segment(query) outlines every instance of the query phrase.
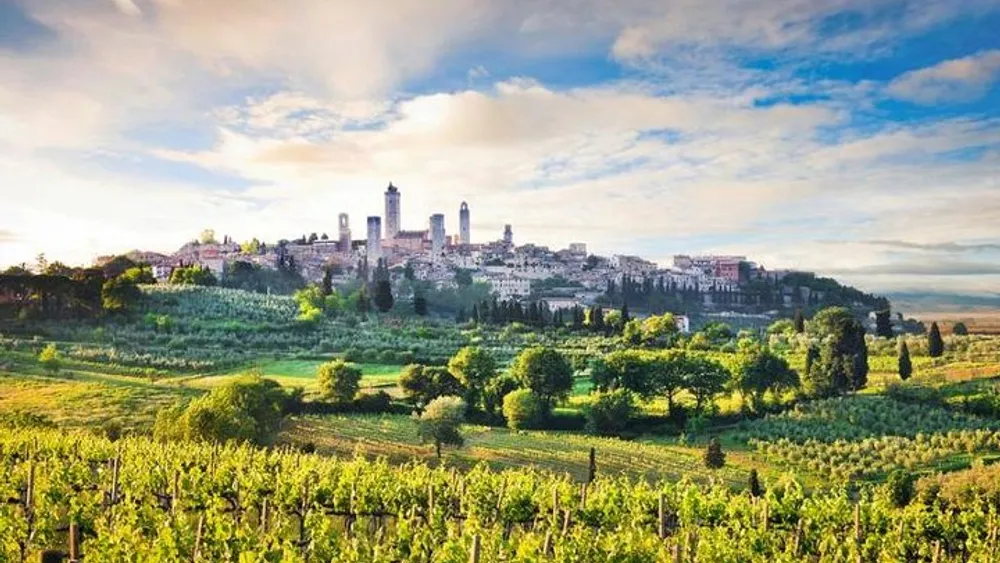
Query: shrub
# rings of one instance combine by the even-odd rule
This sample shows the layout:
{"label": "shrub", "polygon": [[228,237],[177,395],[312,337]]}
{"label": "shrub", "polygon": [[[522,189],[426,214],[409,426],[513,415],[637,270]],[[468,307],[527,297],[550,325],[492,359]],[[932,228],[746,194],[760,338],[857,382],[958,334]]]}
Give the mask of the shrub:
{"label": "shrub", "polygon": [[592,402],[585,410],[587,419],[586,428],[588,433],[608,436],[613,435],[618,435],[626,429],[637,410],[633,395],[629,390],[618,389],[613,391],[597,394]]}
{"label": "shrub", "polygon": [[61,366],[61,356],[55,344],[54,343],[50,343],[43,348],[38,357],[38,360],[45,370],[51,373],[57,373]]}
{"label": "shrub", "polygon": [[507,394],[503,399],[503,414],[509,428],[517,430],[524,429],[537,428],[542,416],[542,406],[537,396],[530,389],[518,389]]}
{"label": "shrub", "polygon": [[891,501],[896,507],[901,508],[909,504],[913,498],[915,493],[914,480],[913,476],[907,472],[902,470],[896,470],[891,473],[888,478],[887,483],[888,490]]}
{"label": "shrub", "polygon": [[335,402],[344,403],[351,401],[357,393],[362,375],[361,370],[354,365],[341,360],[337,360],[321,364],[317,369],[318,386],[322,396]]}

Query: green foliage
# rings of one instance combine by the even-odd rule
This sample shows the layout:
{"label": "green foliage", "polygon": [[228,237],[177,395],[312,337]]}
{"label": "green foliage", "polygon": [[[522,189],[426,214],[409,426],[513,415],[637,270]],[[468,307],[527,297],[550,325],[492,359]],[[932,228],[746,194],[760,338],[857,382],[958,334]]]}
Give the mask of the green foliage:
{"label": "green foliage", "polygon": [[254,375],[247,375],[215,389],[185,405],[178,405],[161,410],[154,425],[154,436],[161,440],[189,440],[219,442],[249,442],[259,444],[269,443],[277,432],[287,407],[289,398],[277,382]]}
{"label": "green foliage", "polygon": [[437,458],[441,458],[441,446],[445,444],[461,446],[464,442],[459,430],[464,418],[467,405],[461,398],[454,396],[441,396],[431,401],[425,408],[419,419],[419,434],[422,440],[428,440],[434,443]]}
{"label": "green foliage", "polygon": [[169,283],[183,285],[212,286],[217,285],[217,280],[213,273],[207,268],[196,264],[189,266],[184,266],[176,268],[172,271],[169,279]]}
{"label": "green foliage", "polygon": [[480,406],[486,385],[497,376],[497,363],[493,356],[486,350],[480,347],[465,347],[460,350],[449,360],[448,371],[467,389],[466,398],[468,404],[474,408]]}
{"label": "green foliage", "polygon": [[940,330],[936,322],[932,322],[928,335],[928,354],[933,358],[942,356],[944,352],[944,342],[941,335]]}
{"label": "green foliage", "polygon": [[893,329],[891,319],[891,313],[889,309],[886,309],[875,312],[876,320],[875,335],[885,338],[893,338]]}
{"label": "green foliage", "polygon": [[748,482],[748,491],[752,497],[759,498],[763,496],[764,492],[756,469],[751,469],[749,473]]}
{"label": "green foliage", "polygon": [[895,470],[889,474],[887,481],[888,492],[893,505],[898,508],[902,508],[908,505],[914,497],[915,491],[915,479],[913,475],[906,471],[902,470]]}
{"label": "green foliage", "polygon": [[46,345],[38,355],[38,361],[48,373],[57,373],[60,369],[62,361],[61,356],[55,343],[51,343]]}
{"label": "green foliage", "polygon": [[414,313],[418,316],[426,316],[428,313],[428,307],[426,298],[422,295],[418,294],[413,297],[413,307]]}
{"label": "green foliage", "polygon": [[823,309],[816,314],[810,325],[810,331],[822,341],[820,353],[806,374],[805,389],[814,396],[826,396],[864,388],[867,384],[868,362],[868,354],[864,328],[848,309],[838,307]]}
{"label": "green foliage", "polygon": [[523,350],[516,358],[511,368],[511,373],[520,383],[524,387],[531,390],[538,398],[542,404],[544,415],[547,416],[556,401],[564,400],[568,397],[573,385],[573,370],[569,363],[563,355],[554,349],[538,346],[534,346]]}
{"label": "green foliage", "polygon": [[751,398],[751,406],[756,412],[763,404],[763,397],[766,392],[778,392],[796,387],[799,383],[798,373],[791,369],[785,359],[766,350],[759,350],[739,355],[734,362],[732,369],[733,382],[735,387],[743,396]]}
{"label": "green foliage", "polygon": [[787,335],[796,333],[796,326],[794,321],[790,319],[779,319],[773,323],[768,327],[767,332],[770,335],[782,334]]}
{"label": "green foliage", "polygon": [[142,294],[136,283],[125,275],[137,269],[135,267],[118,277],[110,279],[104,282],[101,289],[101,295],[102,305],[105,310],[111,312],[122,312],[127,310],[134,306],[141,298]]}
{"label": "green foliage", "polygon": [[898,373],[901,379],[905,381],[905,380],[909,379],[912,374],[913,369],[908,347],[904,339],[899,344],[898,367]]}
{"label": "green foliage", "polygon": [[444,367],[428,366],[413,363],[405,368],[399,380],[399,384],[405,396],[418,405],[427,405],[435,398],[449,395],[460,396],[466,391],[461,382]]}
{"label": "green foliage", "polygon": [[638,412],[633,393],[625,389],[615,390],[596,394],[585,410],[586,420],[586,431],[592,434],[611,436],[618,435],[627,429],[632,419]]}
{"label": "green foliage", "polygon": [[707,446],[703,456],[703,461],[705,466],[710,469],[721,469],[725,464],[725,459],[726,455],[723,451],[720,443],[718,439],[713,437]]}
{"label": "green foliage", "polygon": [[[271,268],[245,261],[240,260],[232,262],[226,262],[219,285],[223,287],[255,292],[288,295],[301,288],[305,285],[305,281],[297,270],[286,268]],[[259,241],[255,250],[252,244],[242,251],[248,254],[259,254]]]}
{"label": "green foliage", "polygon": [[953,324],[952,329],[952,334],[959,336],[968,336],[968,329],[965,323],[960,321]]}
{"label": "green foliage", "polygon": [[360,381],[362,377],[362,371],[354,365],[341,360],[321,364],[317,369],[317,380],[319,391],[323,397],[338,403],[346,403],[354,399],[358,392]]}
{"label": "green foliage", "polygon": [[544,413],[544,404],[530,389],[518,389],[507,394],[503,399],[503,414],[509,428],[517,430],[537,428],[541,423]]}
{"label": "green foliage", "polygon": [[520,383],[512,376],[508,374],[504,374],[490,380],[485,386],[482,399],[484,411],[492,415],[499,409],[502,409],[504,398],[510,393],[520,388]]}
{"label": "green foliage", "polygon": [[793,322],[795,331],[797,334],[801,334],[805,332],[805,319],[803,313],[801,309],[797,309],[794,318]]}

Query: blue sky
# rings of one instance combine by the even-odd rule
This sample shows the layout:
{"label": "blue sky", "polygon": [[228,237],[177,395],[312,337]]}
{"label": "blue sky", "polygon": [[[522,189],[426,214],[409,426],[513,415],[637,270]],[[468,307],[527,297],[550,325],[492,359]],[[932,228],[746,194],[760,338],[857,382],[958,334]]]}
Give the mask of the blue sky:
{"label": "blue sky", "polygon": [[138,248],[169,251],[208,227],[239,240],[335,231],[337,213],[348,212],[359,232],[365,215],[381,213],[381,192],[390,180],[402,188],[404,227],[425,228],[429,214],[443,211],[453,232],[461,200],[472,207],[474,240],[495,240],[505,222],[513,224],[516,240],[559,247],[582,240],[598,253],[637,253],[666,263],[674,252],[743,253],[771,267],[807,268],[844,279],[871,291],[922,290],[996,293],[1000,287],[1000,0],[838,0],[830,3],[807,0],[551,0],[373,0],[365,3],[318,0],[7,0],[0,10],[0,265],[32,261],[39,252],[71,263],[90,262],[96,255]]}

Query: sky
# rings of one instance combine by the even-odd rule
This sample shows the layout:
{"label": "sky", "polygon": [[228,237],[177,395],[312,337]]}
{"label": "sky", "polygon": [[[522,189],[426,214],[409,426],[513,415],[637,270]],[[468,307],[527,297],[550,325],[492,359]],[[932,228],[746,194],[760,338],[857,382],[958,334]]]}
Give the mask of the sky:
{"label": "sky", "polygon": [[446,231],[456,233],[460,202],[469,202],[474,242],[495,241],[510,222],[516,243],[534,242],[556,248],[583,241],[597,254],[636,254],[668,264],[673,253],[742,253],[770,268],[807,268],[874,292],[917,290],[988,294],[1000,289],[1000,0],[365,0],[0,0],[0,266],[33,261],[38,253],[69,263],[88,263],[98,255],[135,249],[171,251],[209,227],[236,240],[293,238],[313,232],[335,234],[338,213],[349,212],[356,239],[363,236],[365,217],[383,213],[382,193],[391,180],[402,192],[402,226],[425,230],[431,213],[446,213]]}

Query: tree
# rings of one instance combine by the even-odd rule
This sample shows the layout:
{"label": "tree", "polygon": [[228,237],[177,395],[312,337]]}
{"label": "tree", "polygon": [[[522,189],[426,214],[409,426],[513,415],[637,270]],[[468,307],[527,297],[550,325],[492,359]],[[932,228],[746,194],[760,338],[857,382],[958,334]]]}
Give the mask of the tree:
{"label": "tree", "polygon": [[725,367],[716,361],[698,356],[685,358],[685,386],[695,397],[697,411],[702,412],[706,405],[710,405],[715,396],[723,391],[727,382],[731,379],[731,375]]}
{"label": "tree", "polygon": [[909,353],[907,343],[901,339],[898,356],[898,372],[901,380],[905,381],[912,375],[912,364]]}
{"label": "tree", "polygon": [[755,498],[763,497],[764,491],[759,479],[758,473],[756,469],[751,469],[749,474],[748,483],[748,489],[751,496]]}
{"label": "tree", "polygon": [[101,288],[101,299],[103,309],[110,312],[123,312],[139,301],[142,297],[142,293],[134,282],[128,280],[124,275],[105,281]]}
{"label": "tree", "polygon": [[207,286],[212,286],[216,285],[217,281],[214,275],[210,270],[199,265],[195,265],[175,268],[171,273],[168,283],[175,284]]}
{"label": "tree", "polygon": [[821,396],[864,388],[867,382],[868,364],[864,327],[847,309],[840,307],[830,307],[822,310],[816,314],[810,326],[810,331],[823,342],[819,356],[807,375],[807,388],[812,395]]}
{"label": "tree", "polygon": [[288,413],[293,397],[286,393],[277,382],[254,375],[246,375],[193,400],[186,405],[181,404],[161,410],[154,425],[154,436],[158,439],[251,442],[257,444],[267,444],[275,436],[284,416]]}
{"label": "tree", "polygon": [[891,313],[889,309],[886,309],[875,312],[876,320],[875,334],[880,337],[889,338],[893,338],[893,331],[891,319]]}
{"label": "tree", "polygon": [[59,351],[54,343],[49,343],[39,352],[38,361],[48,373],[56,373],[60,370],[61,364],[61,357]]}
{"label": "tree", "polygon": [[805,320],[801,309],[797,309],[794,318],[794,328],[795,332],[800,334],[805,332]]}
{"label": "tree", "polygon": [[766,350],[759,350],[745,354],[740,354],[736,360],[732,375],[735,386],[744,397],[750,396],[753,410],[758,411],[763,402],[763,396],[767,391],[776,392],[795,387],[799,382],[798,374],[790,368],[786,360]]}
{"label": "tree", "polygon": [[952,334],[960,336],[964,336],[968,335],[968,328],[963,322],[959,321],[954,323],[952,327]]}
{"label": "tree", "polygon": [[567,398],[573,384],[573,370],[569,363],[562,354],[551,348],[537,346],[524,349],[515,360],[511,368],[511,373],[522,385],[536,394],[541,402],[545,417],[549,414],[556,401]]}
{"label": "tree", "polygon": [[929,356],[934,358],[942,356],[944,352],[944,343],[938,326],[936,322],[932,322],[928,336],[928,352]]}
{"label": "tree", "polygon": [[492,416],[498,409],[502,410],[504,398],[510,393],[520,388],[519,382],[515,378],[508,374],[504,374],[493,378],[485,385],[482,398],[484,411]]}
{"label": "tree", "polygon": [[463,347],[448,362],[448,371],[467,389],[466,400],[471,407],[476,408],[480,403],[487,383],[496,378],[497,368],[497,362],[488,351],[479,347]]}
{"label": "tree", "polygon": [[414,313],[419,316],[426,316],[428,312],[427,301],[425,297],[420,294],[416,294],[413,299],[413,303]]}
{"label": "tree", "polygon": [[592,434],[611,436],[618,435],[626,429],[638,410],[635,404],[633,393],[625,389],[617,389],[612,391],[599,393],[594,397],[591,403],[585,410],[586,420],[586,431]]}
{"label": "tree", "polygon": [[374,303],[376,307],[380,312],[385,313],[389,311],[393,306],[394,300],[389,280],[379,280],[376,284],[374,299]]}
{"label": "tree", "polygon": [[536,428],[543,417],[543,404],[535,394],[529,389],[519,389],[506,394],[503,399],[503,414],[509,428],[516,430]]}
{"label": "tree", "polygon": [[215,231],[212,229],[203,229],[200,235],[199,240],[201,244],[217,244],[217,241],[215,237]]}
{"label": "tree", "polygon": [[624,350],[611,353],[604,357],[593,360],[590,365],[591,377],[595,389],[602,391],[608,391],[616,389],[627,389],[644,398],[648,398],[657,393],[658,389],[652,361],[656,356],[650,352],[635,350]]}
{"label": "tree", "polygon": [[895,507],[902,508],[908,505],[914,497],[915,490],[914,485],[915,480],[912,474],[902,469],[897,469],[890,473],[887,480],[887,488],[889,493],[890,499]]}
{"label": "tree", "polygon": [[322,290],[322,294],[324,297],[330,295],[333,291],[333,285],[332,281],[333,275],[333,268],[327,265],[324,269],[324,275],[323,275],[321,288]]}
{"label": "tree", "polygon": [[443,396],[435,399],[428,404],[420,417],[418,425],[421,440],[428,440],[434,443],[437,458],[441,459],[441,448],[443,444],[455,445],[460,447],[464,442],[459,430],[464,419],[466,404],[461,398],[453,396]]}
{"label": "tree", "polygon": [[317,369],[317,381],[320,393],[323,397],[339,403],[346,403],[354,399],[359,389],[359,384],[362,377],[362,371],[354,365],[341,360],[337,360],[321,364]]}
{"label": "tree", "polygon": [[723,451],[720,443],[717,438],[713,437],[707,446],[703,457],[704,465],[710,469],[719,469],[725,465],[725,459],[726,455]]}
{"label": "tree", "polygon": [[419,364],[412,364],[405,368],[399,380],[399,384],[407,398],[419,405],[425,405],[437,397],[449,395],[462,395],[465,390],[461,383],[443,367],[431,366],[426,366]]}
{"label": "tree", "polygon": [[366,283],[362,285],[351,297],[356,309],[360,314],[365,315],[371,311],[371,300],[369,296]]}

